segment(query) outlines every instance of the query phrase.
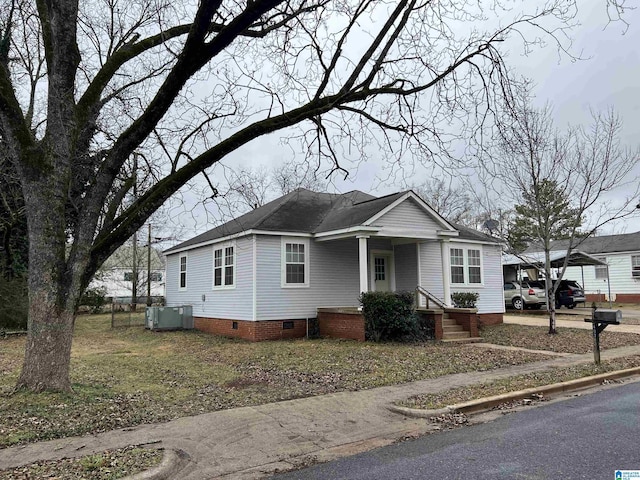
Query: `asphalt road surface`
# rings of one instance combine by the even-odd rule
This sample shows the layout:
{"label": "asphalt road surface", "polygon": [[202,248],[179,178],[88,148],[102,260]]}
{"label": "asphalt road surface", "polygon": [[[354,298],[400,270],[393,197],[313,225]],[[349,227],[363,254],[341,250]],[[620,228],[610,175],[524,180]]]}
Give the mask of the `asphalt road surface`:
{"label": "asphalt road surface", "polygon": [[512,413],[490,422],[439,433],[298,471],[273,477],[278,480],[291,479],[365,479],[370,480],[435,479],[534,479],[563,480],[586,479],[590,480],[615,479],[615,470],[640,470],[640,382],[634,382],[566,400]]}

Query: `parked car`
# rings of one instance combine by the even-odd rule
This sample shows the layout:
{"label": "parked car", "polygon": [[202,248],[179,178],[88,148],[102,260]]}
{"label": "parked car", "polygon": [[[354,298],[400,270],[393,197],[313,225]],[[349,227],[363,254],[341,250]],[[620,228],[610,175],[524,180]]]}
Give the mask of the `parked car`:
{"label": "parked car", "polygon": [[556,308],[560,308],[561,306],[565,306],[570,309],[574,308],[577,303],[584,303],[586,300],[583,289],[576,281],[570,280],[561,280],[555,294],[555,304]]}
{"label": "parked car", "polygon": [[511,306],[519,311],[525,308],[539,309],[546,304],[546,294],[544,288],[536,288],[530,285],[526,282],[522,282],[522,289],[517,281],[504,282],[504,297],[505,305]]}

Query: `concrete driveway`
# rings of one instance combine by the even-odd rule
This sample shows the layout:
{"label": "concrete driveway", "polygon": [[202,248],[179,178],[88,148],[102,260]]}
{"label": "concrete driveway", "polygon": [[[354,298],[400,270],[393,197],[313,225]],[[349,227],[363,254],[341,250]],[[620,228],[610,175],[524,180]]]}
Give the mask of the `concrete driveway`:
{"label": "concrete driveway", "polygon": [[[573,309],[562,308],[556,311],[557,313],[556,319],[557,327],[564,328],[568,328],[591,329],[593,324],[584,322],[584,318],[591,318],[591,308],[578,307]],[[619,325],[609,325],[606,331],[634,333],[640,334],[640,308],[635,306],[619,308],[622,310],[622,323]],[[518,314],[508,311],[504,314],[504,323],[537,326],[548,326],[549,322],[548,313],[544,311],[528,314]]]}

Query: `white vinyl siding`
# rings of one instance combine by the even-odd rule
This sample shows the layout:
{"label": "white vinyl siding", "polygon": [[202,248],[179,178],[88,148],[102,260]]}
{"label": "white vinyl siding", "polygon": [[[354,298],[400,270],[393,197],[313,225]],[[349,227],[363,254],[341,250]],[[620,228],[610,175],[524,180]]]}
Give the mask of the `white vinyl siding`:
{"label": "white vinyl siding", "polygon": [[378,219],[371,224],[381,227],[380,234],[387,236],[394,236],[394,235],[418,238],[436,238],[438,230],[442,230],[444,228],[439,224],[421,207],[412,199],[409,198],[401,203]]}
{"label": "white vinyl siding", "polygon": [[316,318],[318,307],[335,306],[359,306],[359,284],[358,239],[349,239],[325,242],[309,241],[306,250],[309,269],[308,288],[282,288],[282,261],[283,250],[281,237],[265,235],[256,235],[256,269],[257,275],[256,320],[271,320]]}
{"label": "white vinyl siding", "polygon": [[640,255],[632,255],[631,258],[631,264],[632,268],[631,269],[632,277],[635,278],[640,278]]}
{"label": "white vinyl siding", "polygon": [[418,283],[417,257],[416,244],[411,243],[409,244],[396,245],[393,250],[394,254],[396,283],[396,290],[401,291],[414,291]]}
{"label": "white vinyl siding", "polygon": [[441,245],[439,241],[420,242],[420,268],[421,286],[441,300],[444,300],[443,277],[441,251]]}
{"label": "white vinyl siding", "polygon": [[234,252],[235,288],[212,289],[214,269],[214,249],[220,248],[214,244],[193,249],[188,251],[187,290],[179,290],[179,258],[182,254],[167,255],[166,294],[166,306],[193,305],[193,316],[214,318],[244,320],[253,320],[253,283],[252,279],[253,259],[252,237],[242,237],[235,241]]}
{"label": "white vinyl siding", "polygon": [[[489,313],[503,313],[505,308],[504,301],[503,284],[504,284],[501,260],[501,248],[497,245],[462,244],[461,242],[451,242],[451,248],[463,249],[465,252],[466,265],[469,266],[468,261],[467,250],[475,250],[480,252],[481,284],[466,283],[464,284],[452,284],[450,288],[452,293],[457,292],[475,292],[479,295],[477,304],[478,314]],[[469,275],[469,269],[465,268],[466,275]],[[477,259],[472,262],[477,263]]]}
{"label": "white vinyl siding", "polygon": [[[633,278],[632,274],[633,268],[632,257],[636,256],[640,256],[640,252],[625,253],[609,253],[605,255],[599,255],[598,258],[602,259],[606,259],[609,277],[612,300],[615,300],[617,294],[640,294],[640,277]],[[586,294],[599,294],[608,295],[609,287],[607,283],[607,278],[595,278],[596,267],[592,266],[585,266],[583,267],[568,267],[564,275],[565,279],[575,280],[583,286]]]}
{"label": "white vinyl siding", "polygon": [[[451,285],[451,292],[475,292],[479,294],[477,306],[479,314],[504,312],[503,288],[503,278],[501,260],[501,248],[497,245],[464,244],[460,242],[450,242],[450,249],[475,250],[481,251],[482,284],[465,284]],[[443,287],[441,244],[437,241],[420,242],[420,269],[421,285],[438,298],[442,300],[444,296]]]}

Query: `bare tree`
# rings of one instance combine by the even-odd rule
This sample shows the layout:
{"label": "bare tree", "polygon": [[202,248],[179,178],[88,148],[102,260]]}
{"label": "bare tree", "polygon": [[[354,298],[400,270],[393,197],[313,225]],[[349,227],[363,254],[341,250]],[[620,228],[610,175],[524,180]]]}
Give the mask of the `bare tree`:
{"label": "bare tree", "polygon": [[328,188],[326,180],[320,177],[317,169],[312,169],[309,164],[299,164],[292,161],[284,163],[281,167],[277,167],[272,170],[271,177],[271,182],[278,190],[280,194],[284,195],[298,188],[304,188],[313,191],[324,191]]}
{"label": "bare tree", "polygon": [[[536,245],[544,251],[545,263],[540,269],[545,278],[549,311],[549,333],[556,333],[555,293],[567,267],[570,252],[604,225],[635,213],[634,202],[640,192],[638,178],[633,173],[640,160],[640,152],[622,146],[619,139],[623,121],[612,111],[593,114],[591,128],[570,127],[563,133],[554,128],[550,106],[539,109],[532,108],[526,90],[511,107],[498,133],[499,143],[497,149],[499,153],[484,165],[504,188],[502,194],[516,205],[509,241],[515,252],[521,251],[525,245]],[[559,270],[556,283],[552,282],[552,275],[550,254],[555,240],[563,240],[562,249],[567,251],[564,262]]]}
{"label": "bare tree", "polygon": [[462,185],[454,185],[450,182],[447,182],[442,178],[433,177],[418,185],[413,185],[409,187],[441,215],[450,221],[467,226],[474,226],[478,223],[477,218],[480,214],[476,210],[472,197],[469,192],[469,189]]}
{"label": "bare tree", "polygon": [[[411,154],[427,159],[446,155],[445,129],[469,135],[492,115],[496,98],[509,94],[511,81],[500,48],[507,38],[524,39],[526,47],[539,43],[541,36],[563,42],[574,18],[577,1],[551,0],[539,7],[523,4],[529,11],[514,10],[511,1],[489,0],[486,10],[479,2],[401,0],[397,2],[305,0],[259,0],[248,2],[201,0],[198,4],[160,0],[53,0],[7,0],[0,9],[0,133],[23,190],[29,233],[29,327],[23,368],[16,387],[36,390],[70,390],[69,365],[76,306],[82,293],[99,266],[142,225],[155,210],[195,177],[255,139],[279,131],[299,139],[306,152],[340,170],[341,152],[375,152],[397,162]],[[154,175],[126,208],[122,203],[131,186],[133,158],[149,162]]]}

